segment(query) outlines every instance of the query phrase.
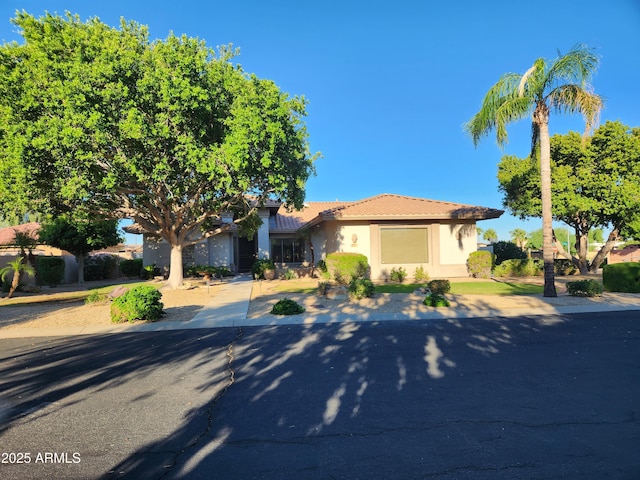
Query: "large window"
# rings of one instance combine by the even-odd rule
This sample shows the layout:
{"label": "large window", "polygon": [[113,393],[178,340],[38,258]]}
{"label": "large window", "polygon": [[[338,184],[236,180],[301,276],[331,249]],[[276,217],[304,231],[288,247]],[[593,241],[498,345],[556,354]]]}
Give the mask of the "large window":
{"label": "large window", "polygon": [[382,264],[399,264],[422,263],[428,263],[428,229],[423,227],[419,228],[409,228],[396,227],[392,228],[380,228],[381,258]]}
{"label": "large window", "polygon": [[271,238],[271,257],[275,263],[301,263],[305,261],[304,242],[302,239],[294,238]]}

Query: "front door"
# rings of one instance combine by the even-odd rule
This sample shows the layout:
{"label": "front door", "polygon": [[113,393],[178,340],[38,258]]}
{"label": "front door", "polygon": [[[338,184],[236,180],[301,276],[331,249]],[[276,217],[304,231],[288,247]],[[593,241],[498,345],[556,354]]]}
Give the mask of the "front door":
{"label": "front door", "polygon": [[249,272],[251,269],[257,257],[257,244],[256,243],[255,236],[250,239],[238,237],[238,272]]}

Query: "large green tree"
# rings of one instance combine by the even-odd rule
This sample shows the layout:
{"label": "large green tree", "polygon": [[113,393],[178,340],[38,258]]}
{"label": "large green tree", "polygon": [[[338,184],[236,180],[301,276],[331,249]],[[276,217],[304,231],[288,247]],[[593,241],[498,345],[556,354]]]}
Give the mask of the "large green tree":
{"label": "large green tree", "polygon": [[[571,132],[565,135],[554,135],[550,141],[553,208],[553,218],[570,226],[575,230],[576,257],[564,250],[560,241],[555,242],[561,255],[572,260],[582,273],[595,272],[618,240],[632,236],[640,222],[640,129],[632,129],[618,121],[614,122],[608,121],[595,130],[593,136],[585,140],[578,132]],[[503,202],[512,213],[523,218],[541,216],[540,191],[540,170],[536,159],[504,156],[499,165],[498,179],[504,196]],[[593,236],[598,228],[608,228],[610,232],[605,243],[591,261],[587,258],[589,235]]]}
{"label": "large green tree", "polygon": [[495,130],[497,141],[501,148],[507,141],[507,124],[530,117],[532,122],[532,151],[539,148],[540,169],[541,173],[540,184],[543,232],[544,288],[544,297],[557,297],[555,285],[552,220],[549,119],[551,112],[583,114],[588,132],[597,121],[602,105],[601,97],[593,93],[587,82],[596,69],[599,61],[593,51],[584,45],[577,45],[568,52],[551,61],[541,58],[537,59],[524,74],[510,73],[504,74],[485,96],[480,111],[465,125],[476,146],[480,139]]}
{"label": "large green tree", "polygon": [[[313,172],[314,155],[310,155],[305,125],[306,99],[285,94],[271,81],[249,75],[231,61],[235,54],[228,46],[213,52],[200,40],[172,35],[164,40],[149,41],[146,28],[129,21],[114,29],[94,18],[84,23],[76,16],[47,15],[38,19],[22,12],[12,21],[21,29],[25,44],[10,44],[0,48],[0,106],[3,119],[0,131],[5,162],[33,210],[48,210],[57,213],[85,211],[104,217],[130,217],[146,231],[165,240],[171,247],[170,287],[182,284],[182,248],[233,227],[220,221],[223,214],[233,213],[233,223],[245,225],[267,199],[277,199],[293,208],[302,208],[306,181]],[[19,206],[25,201],[16,194]]]}
{"label": "large green tree", "polygon": [[88,219],[78,220],[63,216],[43,222],[38,233],[40,242],[67,251],[75,256],[78,264],[78,283],[84,283],[84,261],[87,254],[93,251],[116,245],[122,241],[118,231],[117,220],[92,221]]}

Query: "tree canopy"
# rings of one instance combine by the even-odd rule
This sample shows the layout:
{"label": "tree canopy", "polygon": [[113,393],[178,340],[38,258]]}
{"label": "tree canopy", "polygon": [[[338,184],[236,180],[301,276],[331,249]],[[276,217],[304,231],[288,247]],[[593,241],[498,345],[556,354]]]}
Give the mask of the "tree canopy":
{"label": "tree canopy", "polygon": [[85,212],[105,218],[131,218],[147,232],[162,238],[172,246],[169,284],[175,287],[182,283],[182,248],[232,227],[221,222],[221,215],[232,213],[236,224],[255,218],[256,209],[268,199],[278,200],[293,208],[302,208],[305,195],[305,182],[314,171],[304,119],[307,100],[281,92],[274,82],[246,74],[240,66],[230,63],[237,52],[227,45],[214,52],[200,40],[171,34],[164,40],[149,41],[146,27],[123,20],[118,30],[94,18],[84,22],[68,13],[65,17],[48,14],[38,19],[22,11],[12,22],[21,29],[25,44],[10,43],[0,48],[0,116],[0,136],[1,172],[7,175],[0,180],[0,208],[4,216],[21,209],[56,214]]}
{"label": "tree canopy", "polygon": [[117,220],[91,221],[87,219],[83,220],[75,220],[62,216],[43,223],[38,233],[40,242],[67,251],[75,256],[78,261],[78,283],[84,283],[84,259],[87,254],[93,251],[116,245],[122,240],[118,232]]}
{"label": "tree canopy", "polygon": [[[577,257],[573,259],[582,272],[597,269],[617,240],[636,234],[640,221],[640,129],[632,129],[618,121],[614,122],[608,121],[598,128],[591,137],[586,140],[574,131],[564,135],[554,135],[551,139],[553,214],[555,220],[564,222],[575,230]],[[498,179],[504,196],[504,204],[513,214],[523,218],[541,216],[541,208],[539,197],[540,172],[537,160],[531,157],[523,158],[504,156],[499,165]],[[592,262],[587,261],[587,248],[590,232],[597,232],[596,228],[609,228],[610,233],[603,247]],[[556,243],[564,257],[571,258],[569,254]]]}

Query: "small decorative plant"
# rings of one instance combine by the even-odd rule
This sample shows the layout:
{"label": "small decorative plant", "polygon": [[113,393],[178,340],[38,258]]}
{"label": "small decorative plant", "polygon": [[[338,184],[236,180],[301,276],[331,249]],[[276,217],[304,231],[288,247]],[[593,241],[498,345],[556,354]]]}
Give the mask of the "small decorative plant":
{"label": "small decorative plant", "polygon": [[301,305],[294,301],[287,298],[283,298],[276,303],[273,307],[270,313],[276,315],[294,315],[299,314],[304,312],[306,310]]}
{"label": "small decorative plant", "polygon": [[294,271],[290,269],[286,269],[282,274],[282,278],[285,280],[292,280],[296,278],[297,278],[295,271]]}
{"label": "small decorative plant", "polygon": [[450,305],[449,301],[441,294],[436,293],[432,293],[426,296],[423,302],[424,305],[434,307],[449,307]]}
{"label": "small decorative plant", "polygon": [[440,279],[436,280],[433,280],[428,283],[427,286],[432,293],[433,294],[443,295],[450,292],[450,281],[445,279]]}
{"label": "small decorative plant", "polygon": [[407,276],[407,274],[406,270],[402,267],[394,267],[391,269],[390,276],[390,280],[394,282],[401,283],[404,281]]}
{"label": "small decorative plant", "polygon": [[359,300],[368,297],[372,297],[375,291],[375,287],[371,280],[362,278],[356,278],[350,282],[348,289],[349,295],[351,298]]}
{"label": "small decorative plant", "polygon": [[581,280],[569,282],[567,284],[567,290],[570,296],[575,296],[592,297],[602,295],[603,291],[603,287],[598,281],[591,279],[586,280]]}
{"label": "small decorative plant", "polygon": [[429,279],[429,275],[422,265],[421,265],[417,267],[416,268],[414,274],[414,280],[419,283],[428,281]]}
{"label": "small decorative plant", "polygon": [[328,291],[330,290],[331,284],[329,281],[318,282],[318,295],[322,296],[327,295]]}

